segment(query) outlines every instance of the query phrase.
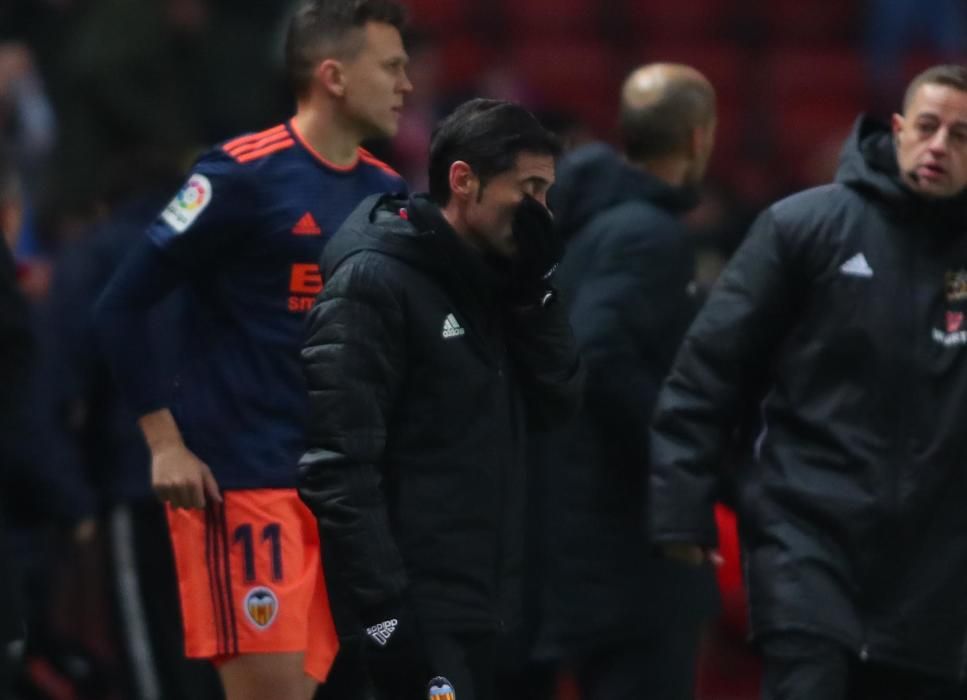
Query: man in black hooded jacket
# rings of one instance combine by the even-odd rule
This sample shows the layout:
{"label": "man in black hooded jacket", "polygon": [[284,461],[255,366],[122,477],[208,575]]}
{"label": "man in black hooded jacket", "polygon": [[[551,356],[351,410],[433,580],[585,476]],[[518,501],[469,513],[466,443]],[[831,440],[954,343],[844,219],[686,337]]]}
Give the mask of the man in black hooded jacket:
{"label": "man in black hooded jacket", "polygon": [[715,544],[713,507],[724,450],[749,398],[760,398],[763,429],[737,479],[752,628],[765,656],[764,699],[963,698],[954,685],[964,675],[967,634],[967,469],[967,322],[967,67],[938,65],[917,77],[908,88],[902,114],[893,115],[892,131],[862,118],[844,151],[836,183],[794,195],[762,213],[688,333],[659,401],[652,437],[654,537],[668,553],[699,562]]}
{"label": "man in black hooded jacket", "polygon": [[655,63],[635,70],[624,83],[620,102],[624,157],[601,143],[583,147],[563,158],[552,198],[556,224],[568,239],[568,250],[555,277],[588,370],[582,409],[576,419],[537,443],[538,478],[532,494],[540,506],[541,536],[534,558],[541,564],[541,616],[535,652],[538,658],[563,662],[573,671],[585,700],[633,700],[650,696],[667,700],[690,700],[694,695],[695,668],[702,624],[714,609],[716,595],[713,571],[652,556],[646,529],[647,431],[659,389],[698,304],[690,290],[695,265],[681,216],[697,202],[697,193],[711,153],[715,129],[715,94],[707,79],[689,66]]}
{"label": "man in black hooded jacket", "polygon": [[[498,631],[514,624],[518,615],[525,483],[524,450],[527,431],[565,420],[578,406],[582,373],[569,325],[547,281],[563,250],[544,204],[554,176],[557,142],[524,108],[505,102],[475,99],[461,106],[438,126],[431,141],[429,197],[366,199],[327,246],[322,262],[325,287],[309,316],[303,357],[310,395],[308,449],[300,463],[300,494],[318,518],[326,544],[330,583],[349,595],[334,598],[334,615],[341,635],[364,634],[367,662],[381,699],[423,700],[433,682],[437,696],[474,700],[493,699]],[[350,629],[339,601],[348,601],[359,628]]]}

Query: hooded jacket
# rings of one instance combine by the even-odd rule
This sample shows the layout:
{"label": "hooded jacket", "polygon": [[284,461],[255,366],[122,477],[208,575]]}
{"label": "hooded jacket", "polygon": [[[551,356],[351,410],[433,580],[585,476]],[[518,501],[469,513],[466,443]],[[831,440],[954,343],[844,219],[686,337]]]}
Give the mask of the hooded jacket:
{"label": "hooded jacket", "polygon": [[319,519],[327,554],[327,569],[358,614],[401,597],[413,606],[422,625],[435,630],[497,629],[518,615],[525,477],[523,451],[528,430],[562,421],[577,409],[582,374],[570,330],[559,307],[513,310],[503,298],[503,279],[497,268],[459,239],[433,204],[424,198],[400,199],[385,197],[365,199],[327,247],[321,263],[326,286],[309,316],[303,358],[310,393],[309,448],[300,464],[300,494]]}
{"label": "hooded jacket", "polygon": [[625,161],[609,146],[593,144],[574,151],[559,165],[554,204],[556,223],[570,243],[555,277],[588,372],[581,412],[572,422],[538,442],[539,483],[533,491],[541,504],[541,541],[534,554],[543,558],[539,655],[553,657],[584,653],[621,640],[653,638],[670,624],[680,624],[685,613],[708,611],[715,596],[711,573],[652,558],[646,531],[645,499],[648,453],[647,429],[659,389],[698,304],[689,291],[695,264],[680,217],[697,202],[691,190],[673,187]]}
{"label": "hooded jacket", "polygon": [[862,118],[845,148],[835,183],[799,193],[772,206],[760,216],[688,333],[659,401],[652,437],[654,535],[658,541],[715,545],[713,506],[723,453],[746,401],[760,401],[763,426],[752,455],[738,473],[741,525],[753,633],[789,630],[808,631],[838,640],[865,658],[952,678],[962,674],[967,636],[967,463],[967,323],[967,199],[927,200],[902,185],[888,129]]}

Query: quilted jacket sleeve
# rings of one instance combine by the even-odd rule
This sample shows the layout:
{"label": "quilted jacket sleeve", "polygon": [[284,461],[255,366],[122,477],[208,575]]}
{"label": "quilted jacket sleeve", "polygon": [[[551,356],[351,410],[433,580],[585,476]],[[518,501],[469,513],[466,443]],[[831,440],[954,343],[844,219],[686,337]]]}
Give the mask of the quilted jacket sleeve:
{"label": "quilted jacket sleeve", "polygon": [[660,393],[652,427],[650,451],[652,464],[651,487],[652,536],[656,542],[678,542],[714,546],[717,539],[713,508],[722,478],[720,466],[752,392],[758,390],[776,347],[785,331],[794,302],[789,265],[780,232],[770,210],[759,217],[742,247],[733,258],[686,335],[671,372]]}
{"label": "quilted jacket sleeve", "polygon": [[584,365],[578,353],[574,336],[563,305],[556,303],[546,308],[536,307],[512,310],[510,318],[512,332],[510,343],[512,356],[519,369],[522,385],[527,403],[528,424],[533,429],[542,430],[560,425],[574,416],[580,407],[585,375]]}

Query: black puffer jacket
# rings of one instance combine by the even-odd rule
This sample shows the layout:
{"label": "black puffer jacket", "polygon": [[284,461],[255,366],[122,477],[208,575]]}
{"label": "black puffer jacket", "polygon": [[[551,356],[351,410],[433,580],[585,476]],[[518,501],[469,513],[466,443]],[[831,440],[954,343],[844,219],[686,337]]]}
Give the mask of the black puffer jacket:
{"label": "black puffer jacket", "polygon": [[627,164],[612,148],[596,143],[571,153],[559,166],[554,203],[557,224],[568,239],[568,250],[556,276],[588,374],[582,410],[569,424],[537,442],[539,481],[533,492],[542,513],[541,545],[534,555],[543,559],[539,656],[576,655],[626,639],[652,639],[669,626],[708,612],[716,598],[712,573],[651,557],[644,510],[647,475],[647,429],[659,390],[698,304],[689,290],[695,266],[680,216],[697,201],[689,190],[670,187],[657,178]]}
{"label": "black puffer jacket", "polygon": [[965,198],[932,202],[915,196],[900,183],[889,131],[862,119],[845,149],[836,183],[792,196],[763,212],[689,332],[660,399],[652,436],[654,525],[657,540],[715,543],[712,514],[717,466],[743,402],[762,381],[768,389],[761,403],[764,426],[753,457],[739,475],[743,539],[753,627],[758,635],[773,630],[803,629],[839,639],[863,657],[952,677],[962,673],[967,632],[967,377],[967,205]]}
{"label": "black puffer jacket", "polygon": [[300,494],[320,520],[329,574],[346,587],[357,611],[406,595],[425,626],[438,629],[493,629],[518,615],[525,477],[523,452],[528,429],[563,421],[577,409],[582,374],[569,327],[559,307],[513,313],[501,295],[501,276],[456,236],[433,204],[419,197],[408,201],[386,197],[364,201],[326,248],[322,265],[327,285],[310,314],[303,356],[310,394],[309,449],[300,463]]}

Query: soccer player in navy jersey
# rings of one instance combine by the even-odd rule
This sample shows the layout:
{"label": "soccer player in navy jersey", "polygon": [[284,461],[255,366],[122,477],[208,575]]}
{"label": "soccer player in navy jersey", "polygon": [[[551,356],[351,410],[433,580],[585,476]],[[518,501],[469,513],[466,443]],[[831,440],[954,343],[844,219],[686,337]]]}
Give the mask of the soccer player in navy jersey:
{"label": "soccer player in navy jersey", "polygon": [[[362,199],[373,193],[405,190],[402,178],[359,146],[364,139],[394,136],[405,97],[411,90],[401,32],[404,11],[392,0],[308,0],[294,14],[287,36],[286,65],[298,101],[295,116],[284,124],[225,142],[199,158],[182,188],[115,274],[97,305],[97,324],[123,394],[135,409],[152,455],[152,485],[166,505],[177,567],[187,656],[209,659],[217,665],[228,700],[306,700],[326,675],[338,648],[320,563],[320,546],[315,519],[295,492],[296,464],[303,451],[307,396],[299,358],[304,315],[323,286],[317,262],[327,240]],[[175,381],[155,370],[146,322],[148,311],[179,284],[188,286],[193,300],[184,322],[188,346]]]}

